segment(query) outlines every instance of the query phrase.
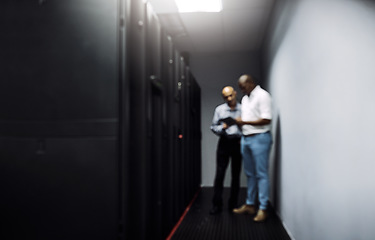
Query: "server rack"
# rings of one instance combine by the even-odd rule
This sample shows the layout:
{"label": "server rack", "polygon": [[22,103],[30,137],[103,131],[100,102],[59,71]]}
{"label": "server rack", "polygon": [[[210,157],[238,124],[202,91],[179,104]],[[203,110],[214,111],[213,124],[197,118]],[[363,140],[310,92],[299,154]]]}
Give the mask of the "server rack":
{"label": "server rack", "polygon": [[184,184],[184,179],[182,175],[183,151],[183,136],[183,128],[181,120],[182,116],[183,107],[182,106],[182,96],[181,67],[180,63],[181,59],[180,52],[175,50],[175,64],[174,93],[175,98],[174,107],[174,113],[175,113],[173,121],[174,129],[176,140],[174,146],[174,159],[173,157],[174,165],[174,175],[175,183],[173,188],[174,196],[174,208],[175,206],[174,212],[183,213],[185,204],[184,199],[182,193],[184,189],[183,182]]}
{"label": "server rack", "polygon": [[120,15],[117,1],[103,1],[99,0],[87,1],[5,1],[0,2],[1,47],[0,94],[1,109],[0,120],[0,181],[2,193],[1,202],[1,239],[115,239],[119,234],[118,230],[120,206],[120,151],[119,124],[120,120],[119,109],[119,78],[122,73],[117,60],[122,57],[119,48],[121,44],[118,33]]}
{"label": "server rack", "polygon": [[189,71],[189,76],[190,100],[190,106],[189,115],[190,113],[189,122],[191,127],[189,132],[190,132],[190,149],[191,154],[190,157],[192,163],[190,172],[195,173],[195,177],[190,179],[191,181],[191,188],[194,189],[194,187],[201,184],[201,144],[200,144],[202,136],[201,129],[201,91],[200,87],[191,71]]}
{"label": "server rack", "polygon": [[157,17],[149,3],[146,3],[147,21],[147,47],[147,79],[149,86],[149,96],[148,111],[149,133],[150,149],[149,153],[150,165],[150,179],[149,183],[150,187],[150,204],[151,208],[150,215],[151,215],[149,229],[151,229],[150,234],[147,238],[153,238],[162,239],[162,225],[163,203],[162,199],[163,177],[164,170],[162,167],[162,163],[165,158],[163,149],[166,145],[163,137],[163,133],[165,130],[166,121],[165,116],[165,89],[165,82],[161,77],[161,52],[162,48],[161,41],[161,26]]}
{"label": "server rack", "polygon": [[130,15],[129,41],[131,46],[128,50],[129,68],[130,100],[130,127],[129,135],[131,139],[129,149],[128,173],[129,175],[129,193],[127,197],[129,204],[126,209],[127,222],[129,223],[127,230],[126,237],[135,236],[140,239],[146,239],[146,231],[144,231],[150,224],[146,214],[151,210],[147,202],[150,198],[149,194],[150,190],[149,178],[150,172],[149,158],[147,149],[150,149],[148,138],[147,104],[148,102],[147,90],[148,91],[146,67],[146,6],[143,1],[131,1],[130,6],[131,17]]}
{"label": "server rack", "polygon": [[162,233],[168,233],[177,221],[177,215],[174,211],[174,188],[175,180],[174,175],[175,173],[174,168],[175,164],[174,157],[174,148],[178,142],[178,137],[175,131],[174,121],[175,111],[174,81],[174,54],[175,50],[171,36],[163,29],[162,36],[162,78],[165,83],[166,102],[164,114],[165,113],[166,124],[163,136],[165,140],[165,146],[163,149],[165,157],[162,162],[162,169],[164,169],[164,173],[162,175],[162,181],[164,184],[162,190],[162,207],[163,211],[162,220],[163,223],[162,228]]}
{"label": "server rack", "polygon": [[135,236],[139,239],[165,239],[200,186],[200,99],[200,91],[185,61],[173,44],[173,40],[161,26],[149,3],[141,0],[81,0],[17,1],[5,0],[0,3],[1,50],[0,67],[0,181],[3,196],[0,203],[2,209],[0,238],[6,239],[130,239]]}

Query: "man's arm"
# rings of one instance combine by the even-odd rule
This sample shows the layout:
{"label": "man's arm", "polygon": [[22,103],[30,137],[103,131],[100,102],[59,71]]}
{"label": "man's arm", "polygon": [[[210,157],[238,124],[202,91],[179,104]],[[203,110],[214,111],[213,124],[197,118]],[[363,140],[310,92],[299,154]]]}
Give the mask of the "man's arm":
{"label": "man's arm", "polygon": [[249,125],[258,126],[267,125],[271,123],[271,119],[260,119],[253,121],[242,121],[241,117],[236,119],[237,124],[241,126],[244,125]]}
{"label": "man's arm", "polygon": [[222,124],[219,122],[220,118],[219,114],[216,108],[215,111],[211,126],[210,128],[215,134],[220,135],[221,135],[226,128],[228,128],[227,124],[224,123]]}

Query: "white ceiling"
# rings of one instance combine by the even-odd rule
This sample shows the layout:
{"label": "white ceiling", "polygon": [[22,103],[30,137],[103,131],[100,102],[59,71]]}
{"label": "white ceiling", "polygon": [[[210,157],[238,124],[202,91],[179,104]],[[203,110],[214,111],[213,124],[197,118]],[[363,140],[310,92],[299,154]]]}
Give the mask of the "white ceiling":
{"label": "white ceiling", "polygon": [[179,13],[174,0],[148,0],[157,14],[162,24],[171,34],[177,47],[180,51],[195,52],[217,52],[240,51],[247,51],[256,50],[260,48],[274,0],[222,0],[223,8],[222,12],[216,13]]}

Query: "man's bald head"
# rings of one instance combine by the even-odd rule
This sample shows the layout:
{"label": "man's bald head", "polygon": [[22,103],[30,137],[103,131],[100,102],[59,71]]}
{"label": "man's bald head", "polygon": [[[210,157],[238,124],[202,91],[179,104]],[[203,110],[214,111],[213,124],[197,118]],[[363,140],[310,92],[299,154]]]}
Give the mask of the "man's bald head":
{"label": "man's bald head", "polygon": [[223,88],[222,92],[223,96],[226,96],[232,94],[234,91],[233,87],[229,86],[227,86]]}
{"label": "man's bald head", "polygon": [[229,106],[235,106],[236,104],[236,91],[230,86],[225,86],[222,91],[222,95],[225,100]]}

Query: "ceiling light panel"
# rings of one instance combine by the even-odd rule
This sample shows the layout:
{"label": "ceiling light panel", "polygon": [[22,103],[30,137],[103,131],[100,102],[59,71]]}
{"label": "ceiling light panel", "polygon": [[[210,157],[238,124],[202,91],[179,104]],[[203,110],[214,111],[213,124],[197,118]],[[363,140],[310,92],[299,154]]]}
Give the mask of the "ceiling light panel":
{"label": "ceiling light panel", "polygon": [[222,11],[222,4],[221,0],[175,0],[179,12],[218,12]]}

